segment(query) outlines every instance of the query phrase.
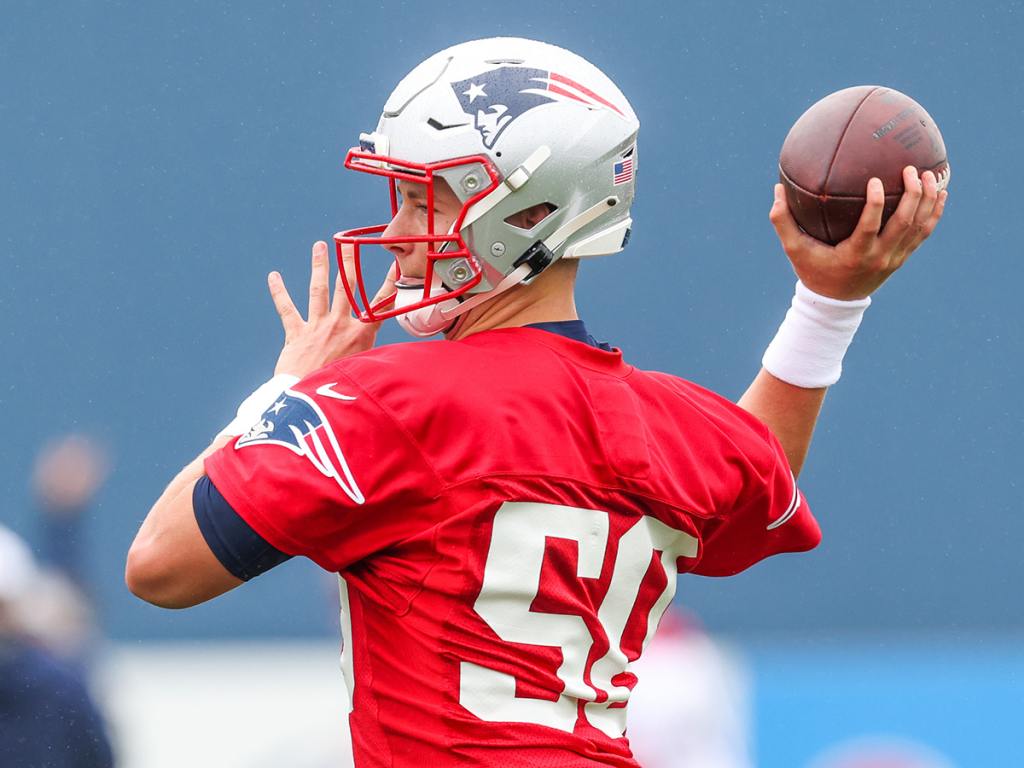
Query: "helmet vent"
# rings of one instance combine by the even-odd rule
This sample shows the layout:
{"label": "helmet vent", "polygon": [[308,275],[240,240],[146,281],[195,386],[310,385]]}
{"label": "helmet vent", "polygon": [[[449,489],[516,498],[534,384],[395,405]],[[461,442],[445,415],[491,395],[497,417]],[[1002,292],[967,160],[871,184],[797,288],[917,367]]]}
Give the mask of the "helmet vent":
{"label": "helmet vent", "polygon": [[497,59],[493,59],[485,60],[485,63],[497,65],[507,64],[518,65],[523,64],[526,60],[519,58],[501,58]]}
{"label": "helmet vent", "polygon": [[504,219],[505,223],[513,227],[526,231],[532,230],[554,213],[557,209],[557,206],[550,202],[535,204],[510,215]]}

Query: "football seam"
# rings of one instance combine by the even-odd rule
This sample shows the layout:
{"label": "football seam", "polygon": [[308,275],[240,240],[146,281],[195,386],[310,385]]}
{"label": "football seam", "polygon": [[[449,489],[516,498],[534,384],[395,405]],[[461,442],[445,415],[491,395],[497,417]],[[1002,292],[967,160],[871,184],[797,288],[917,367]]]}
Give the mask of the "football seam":
{"label": "football seam", "polygon": [[[837,143],[822,185],[822,190],[827,190],[830,177],[840,150],[843,144],[845,137],[857,114],[867,100],[882,87],[876,86],[865,95],[857,106],[851,113],[849,118]],[[825,230],[829,240],[833,239],[828,220],[828,217],[822,209],[822,219],[824,224]],[[834,196],[838,198],[842,196]]]}
{"label": "football seam", "polygon": [[[797,183],[790,175],[786,173],[780,164],[779,168],[780,172],[793,187],[803,192],[820,201],[835,199],[844,200],[861,199],[866,201],[866,195],[850,194],[826,194],[815,192]],[[944,173],[948,171],[948,161],[944,160],[931,168],[918,169],[919,175],[929,170],[938,177],[940,173]],[[903,192],[886,193],[884,195],[884,199],[897,198],[902,196]]]}
{"label": "football seam", "polygon": [[[815,208],[818,214],[818,217],[824,227],[825,220],[825,212],[819,195],[814,193],[798,184],[791,177],[785,170],[780,163],[779,166],[780,177],[782,177],[788,182],[791,187],[809,196],[816,201]],[[807,231],[801,224],[802,231]],[[826,236],[828,236],[827,228],[826,230]]]}
{"label": "football seam", "polygon": [[[803,192],[820,201],[836,199],[841,200],[866,200],[866,195],[840,194],[823,194],[815,192],[797,183],[780,167],[780,171],[786,178],[793,187]],[[884,196],[885,199],[902,197],[903,192],[887,193]]]}

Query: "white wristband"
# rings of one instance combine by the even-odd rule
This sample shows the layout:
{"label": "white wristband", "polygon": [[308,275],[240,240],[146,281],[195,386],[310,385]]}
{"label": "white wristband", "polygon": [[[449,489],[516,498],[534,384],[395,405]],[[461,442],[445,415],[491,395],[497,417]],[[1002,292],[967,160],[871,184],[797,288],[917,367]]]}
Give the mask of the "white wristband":
{"label": "white wristband", "polygon": [[822,296],[812,291],[798,280],[791,306],[775,337],[769,345],[762,359],[763,368],[776,377],[801,388],[818,388],[830,386],[839,380],[844,356],[861,322],[864,312],[871,302],[870,298],[848,301],[843,301]]}
{"label": "white wristband", "polygon": [[218,433],[217,438],[225,436],[232,437],[244,434],[258,421],[264,412],[272,406],[284,390],[298,382],[301,378],[288,374],[278,374],[259,387],[239,405],[235,418]]}

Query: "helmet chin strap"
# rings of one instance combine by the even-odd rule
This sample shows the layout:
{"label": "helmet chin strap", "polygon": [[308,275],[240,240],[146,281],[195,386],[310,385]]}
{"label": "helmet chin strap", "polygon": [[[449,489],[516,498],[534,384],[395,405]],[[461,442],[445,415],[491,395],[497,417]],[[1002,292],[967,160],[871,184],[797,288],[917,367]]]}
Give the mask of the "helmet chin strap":
{"label": "helmet chin strap", "polygon": [[[396,319],[404,330],[416,337],[425,337],[454,330],[458,319],[471,309],[484,303],[523,282],[533,272],[529,264],[523,264],[515,269],[489,291],[475,295],[461,302],[456,297],[398,315]],[[423,285],[408,284],[403,286],[400,280],[396,285],[395,307],[399,308],[413,304],[423,300]],[[439,277],[435,274],[432,281],[429,297],[441,296],[447,292]]]}
{"label": "helmet chin strap", "polygon": [[[397,322],[406,332],[415,337],[428,337],[444,331],[454,320],[443,318],[442,309],[457,307],[459,303],[456,297],[396,315]],[[395,284],[396,292],[394,308],[398,309],[418,303],[426,298],[442,296],[448,292],[437,275],[433,274],[430,289],[425,298],[423,282],[404,282],[400,278]]]}

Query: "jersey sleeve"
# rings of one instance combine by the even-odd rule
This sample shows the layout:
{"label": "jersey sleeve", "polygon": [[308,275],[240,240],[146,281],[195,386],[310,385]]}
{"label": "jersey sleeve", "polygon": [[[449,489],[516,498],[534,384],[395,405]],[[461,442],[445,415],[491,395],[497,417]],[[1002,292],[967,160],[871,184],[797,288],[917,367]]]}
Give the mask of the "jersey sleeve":
{"label": "jersey sleeve", "polygon": [[233,509],[207,476],[202,476],[194,485],[192,497],[193,511],[201,533],[212,552],[226,569],[239,580],[248,581],[288,560],[291,556],[275,548],[254,530]]}
{"label": "jersey sleeve", "polygon": [[781,444],[765,425],[758,424],[762,434],[745,449],[743,458],[736,462],[742,474],[742,488],[733,505],[704,523],[701,534],[702,553],[694,573],[710,576],[729,576],[740,572],[762,560],[775,554],[807,551],[817,546],[821,539],[820,529],[796,483]]}
{"label": "jersey sleeve", "polygon": [[401,424],[379,405],[370,392],[362,390],[340,364],[323,369],[285,391],[254,427],[205,460],[206,473],[234,511],[265,540],[284,553],[308,557],[327,570],[339,572],[355,562],[432,526],[441,510],[440,482]]}

